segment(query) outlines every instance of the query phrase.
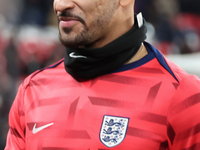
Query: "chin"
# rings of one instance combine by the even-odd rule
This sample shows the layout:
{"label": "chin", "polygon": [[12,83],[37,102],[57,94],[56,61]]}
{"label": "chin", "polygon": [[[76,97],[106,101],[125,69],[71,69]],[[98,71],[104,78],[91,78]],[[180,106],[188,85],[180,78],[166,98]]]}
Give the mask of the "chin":
{"label": "chin", "polygon": [[[61,43],[66,47],[78,47],[90,44],[91,43],[89,39],[89,37],[87,31],[83,30],[85,31],[79,32],[79,34],[75,33],[72,29],[69,33],[66,33],[66,31],[61,30],[59,36]],[[67,31],[69,31],[68,28]]]}
{"label": "chin", "polygon": [[83,42],[82,41],[78,41],[75,39],[71,39],[68,37],[69,38],[65,38],[61,36],[60,37],[60,41],[62,44],[63,45],[66,47],[72,48],[76,48],[82,46],[83,44]]}

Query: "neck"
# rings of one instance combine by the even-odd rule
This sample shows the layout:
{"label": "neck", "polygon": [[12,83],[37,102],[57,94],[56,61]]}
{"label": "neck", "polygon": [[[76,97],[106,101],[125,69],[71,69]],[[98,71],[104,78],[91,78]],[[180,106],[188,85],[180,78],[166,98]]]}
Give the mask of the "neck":
{"label": "neck", "polygon": [[136,54],[126,63],[124,64],[129,64],[137,61],[141,59],[147,55],[148,55],[148,52],[145,46],[144,45],[143,43],[140,48]]}
{"label": "neck", "polygon": [[[98,48],[80,48],[72,49],[68,48],[66,49],[65,66],[66,71],[76,79],[79,81],[88,80],[111,72],[119,67],[124,64],[133,62],[143,57],[147,54],[145,48],[142,44],[144,41],[146,37],[146,31],[147,33],[145,19],[143,24],[140,28],[138,25],[138,21],[136,15],[135,17],[135,25],[127,32],[113,41],[113,40],[108,44],[102,47]],[[72,57],[71,55],[72,53],[76,54]],[[74,57],[76,56],[81,56],[79,57]]]}

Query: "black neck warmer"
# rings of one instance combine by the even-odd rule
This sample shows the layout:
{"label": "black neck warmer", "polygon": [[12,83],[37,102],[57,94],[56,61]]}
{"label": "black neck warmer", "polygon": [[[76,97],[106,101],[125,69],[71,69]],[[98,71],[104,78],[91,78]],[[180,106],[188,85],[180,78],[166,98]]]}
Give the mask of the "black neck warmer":
{"label": "black neck warmer", "polygon": [[135,55],[146,38],[146,33],[147,31],[145,19],[143,24],[139,29],[137,20],[135,16],[135,24],[132,29],[117,39],[105,46],[101,48],[80,48],[74,49],[66,48],[66,54],[64,64],[65,62],[65,68],[68,73],[73,76],[76,80],[81,81],[85,81],[111,72],[118,68],[127,62]]}

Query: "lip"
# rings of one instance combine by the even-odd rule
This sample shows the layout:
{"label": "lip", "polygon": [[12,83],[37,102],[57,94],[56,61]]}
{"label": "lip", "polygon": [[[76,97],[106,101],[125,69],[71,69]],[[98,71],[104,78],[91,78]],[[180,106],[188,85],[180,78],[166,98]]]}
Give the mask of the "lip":
{"label": "lip", "polygon": [[61,27],[66,28],[70,27],[77,23],[78,21],[78,20],[74,18],[64,17],[59,17],[60,22],[59,23]]}
{"label": "lip", "polygon": [[69,20],[71,21],[60,21],[60,26],[64,28],[67,28],[72,26],[78,22],[79,21],[73,20]]}

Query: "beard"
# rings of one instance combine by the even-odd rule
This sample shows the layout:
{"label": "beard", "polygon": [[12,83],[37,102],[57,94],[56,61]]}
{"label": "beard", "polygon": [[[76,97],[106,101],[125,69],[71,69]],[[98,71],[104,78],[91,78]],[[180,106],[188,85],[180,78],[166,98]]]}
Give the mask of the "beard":
{"label": "beard", "polygon": [[94,17],[95,19],[91,22],[89,26],[87,26],[86,22],[80,17],[69,12],[63,12],[62,16],[78,18],[76,19],[79,20],[82,25],[82,27],[78,29],[74,27],[70,27],[61,29],[59,29],[59,38],[62,44],[66,47],[72,48],[83,47],[90,47],[94,43],[100,39],[105,35],[103,34],[107,34],[106,30],[114,14],[117,7],[117,2],[115,1],[109,1],[109,2],[108,6],[104,8],[104,12],[103,10],[102,13]]}
{"label": "beard", "polygon": [[74,48],[86,45],[90,43],[90,40],[89,40],[91,36],[89,35],[88,30],[86,26],[83,26],[83,29],[77,33],[73,33],[73,27],[67,28],[65,28],[61,31],[59,31],[59,38],[61,42],[65,47]]}

